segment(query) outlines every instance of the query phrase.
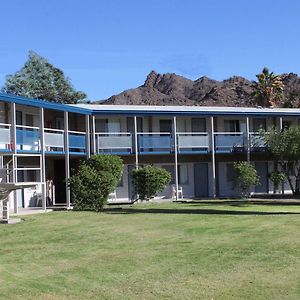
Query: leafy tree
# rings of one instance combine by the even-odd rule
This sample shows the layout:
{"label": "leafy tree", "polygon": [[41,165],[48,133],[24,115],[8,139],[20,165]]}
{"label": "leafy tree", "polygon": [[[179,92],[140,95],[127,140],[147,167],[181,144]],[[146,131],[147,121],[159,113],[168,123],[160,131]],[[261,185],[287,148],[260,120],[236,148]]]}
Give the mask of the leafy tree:
{"label": "leafy tree", "polygon": [[272,182],[274,186],[274,193],[276,193],[278,191],[279,187],[279,185],[285,182],[287,178],[286,179],[286,174],[282,172],[272,172],[270,175],[270,179]]}
{"label": "leafy tree", "polygon": [[151,166],[146,166],[132,171],[132,175],[134,187],[136,194],[138,194],[140,199],[144,200],[145,199],[149,199],[155,196],[159,192],[163,191],[165,187],[171,180],[171,173],[162,168]]}
{"label": "leafy tree", "polygon": [[17,72],[13,75],[8,75],[4,87],[2,88],[2,92],[13,94],[21,96],[46,100],[61,103],[75,103],[86,98],[86,94],[80,91],[76,91],[71,84],[69,79],[65,77],[63,71],[55,67],[44,58],[30,50],[28,59],[24,66]]}
{"label": "leafy tree", "polygon": [[235,176],[234,181],[234,186],[238,188],[241,193],[242,197],[249,197],[250,187],[253,186],[259,185],[259,177],[255,168],[253,165],[247,162],[243,161],[239,162],[234,163]]}
{"label": "leafy tree", "polygon": [[89,210],[98,211],[102,210],[104,205],[107,201],[109,194],[114,191],[122,175],[123,167],[123,162],[120,157],[113,155],[95,155],[81,164],[75,174],[71,176],[68,182],[71,190],[74,210]]}
{"label": "leafy tree", "polygon": [[278,107],[281,103],[283,96],[283,91],[284,85],[281,76],[276,75],[272,72],[270,72],[268,68],[264,68],[260,74],[256,75],[258,81],[253,84],[255,91],[253,95],[255,99],[257,104],[264,107],[270,107],[268,106]]}
{"label": "leafy tree", "polygon": [[288,127],[290,128],[285,128],[281,131],[276,129],[272,129],[263,135],[264,140],[269,151],[273,157],[278,163],[281,167],[281,172],[284,173],[292,191],[296,195],[300,195],[300,127],[294,126]]}

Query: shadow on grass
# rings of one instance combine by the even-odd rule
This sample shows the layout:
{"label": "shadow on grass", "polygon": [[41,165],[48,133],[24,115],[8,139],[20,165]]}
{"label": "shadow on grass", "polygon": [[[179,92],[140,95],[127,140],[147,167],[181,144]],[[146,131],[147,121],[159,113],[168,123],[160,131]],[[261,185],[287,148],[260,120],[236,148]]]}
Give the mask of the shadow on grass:
{"label": "shadow on grass", "polygon": [[198,200],[194,200],[194,201],[184,204],[187,204],[191,206],[198,206],[202,204],[207,205],[217,205],[240,206],[256,205],[267,206],[300,206],[300,201],[277,200],[218,200],[214,201]]}
{"label": "shadow on grass", "polygon": [[300,215],[300,213],[294,212],[271,212],[249,211],[242,211],[214,209],[177,209],[151,208],[147,209],[127,208],[109,208],[104,210],[105,213],[112,214],[185,214],[208,215]]}

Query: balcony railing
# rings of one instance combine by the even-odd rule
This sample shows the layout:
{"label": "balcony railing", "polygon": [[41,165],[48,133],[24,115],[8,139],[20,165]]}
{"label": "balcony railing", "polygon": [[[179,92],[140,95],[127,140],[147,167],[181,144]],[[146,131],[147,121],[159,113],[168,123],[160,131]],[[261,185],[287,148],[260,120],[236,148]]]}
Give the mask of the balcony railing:
{"label": "balcony railing", "polygon": [[241,152],[247,149],[246,148],[247,143],[245,138],[245,134],[242,132],[219,132],[214,134],[215,136],[215,148],[216,152]]}
{"label": "balcony railing", "polygon": [[[174,146],[174,137],[172,133],[166,132],[137,132],[137,146],[135,143],[134,134],[127,132],[116,132],[112,133],[100,132],[96,132],[95,137],[96,153],[130,154],[135,153],[136,146],[138,153],[142,154],[169,153],[173,153],[175,149]],[[177,147],[178,153],[201,153],[211,151],[210,138],[210,134],[206,132],[179,132],[176,134],[177,140]],[[216,153],[246,152],[248,143],[246,134],[242,132],[214,132],[215,149]],[[16,150],[19,152],[41,152],[41,144],[40,139],[42,130],[38,127],[20,125],[16,125]],[[64,130],[58,129],[44,128],[44,138],[45,150],[47,153],[60,154],[65,152],[64,141],[65,134]],[[69,131],[69,152],[72,154],[86,154],[86,132],[74,131]],[[13,150],[11,124],[4,124],[0,123],[0,151],[9,151]],[[259,132],[250,132],[249,137],[249,142],[250,150],[254,152],[263,151],[267,149],[263,138]]]}
{"label": "balcony railing", "polygon": [[177,133],[177,141],[178,151],[179,153],[188,152],[207,152],[209,149],[209,140],[208,133],[197,133],[179,132],[181,133]]}
{"label": "balcony railing", "polygon": [[46,152],[64,152],[64,130],[58,129],[53,129],[45,128],[44,133],[45,144],[45,148]]}
{"label": "balcony railing", "polygon": [[16,125],[16,141],[17,149],[18,151],[29,152],[39,152],[40,150],[40,128],[38,127],[27,126],[21,125]]}
{"label": "balcony railing", "polygon": [[259,151],[259,152],[267,150],[266,149],[266,145],[263,136],[258,132],[251,132],[250,135],[250,147],[251,151]]}
{"label": "balcony railing", "polygon": [[166,133],[162,132],[156,133],[137,133],[138,135],[138,148],[140,153],[171,153],[172,151],[172,138],[171,133]]}
{"label": "balcony railing", "polygon": [[118,132],[116,133],[96,133],[96,138],[97,152],[100,153],[112,153],[129,154],[133,152],[133,139],[131,133],[123,132]]}
{"label": "balcony railing", "polygon": [[3,150],[7,151],[11,150],[11,125],[9,124],[2,124],[1,122],[0,127],[0,149]]}
{"label": "balcony railing", "polygon": [[69,149],[70,153],[77,153],[75,154],[85,153],[86,151],[86,134],[85,132],[73,131],[69,131]]}

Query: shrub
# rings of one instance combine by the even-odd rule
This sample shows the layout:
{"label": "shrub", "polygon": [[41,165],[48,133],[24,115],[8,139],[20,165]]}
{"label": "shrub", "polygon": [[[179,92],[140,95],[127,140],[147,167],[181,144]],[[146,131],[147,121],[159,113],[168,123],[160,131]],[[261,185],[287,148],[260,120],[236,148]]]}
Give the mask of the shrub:
{"label": "shrub", "polygon": [[109,193],[114,191],[122,175],[123,167],[123,162],[118,156],[108,155],[95,155],[81,164],[76,172],[68,181],[71,191],[74,210],[91,210],[98,211],[102,210],[104,205],[107,201]]}
{"label": "shrub", "polygon": [[238,188],[241,193],[242,198],[243,197],[248,197],[250,188],[253,184],[253,186],[259,185],[259,177],[256,170],[254,166],[247,162],[235,162],[234,165],[235,172],[236,172],[234,180],[234,186]]}
{"label": "shrub", "polygon": [[287,177],[285,173],[281,172],[274,172],[270,174],[270,179],[272,182],[274,186],[274,192],[276,193],[278,191],[279,187],[280,184],[284,183],[287,179]]}
{"label": "shrub", "polygon": [[132,171],[132,175],[134,188],[136,194],[138,194],[140,199],[144,200],[145,199],[149,199],[154,196],[158,193],[162,191],[165,187],[171,180],[171,173],[162,168],[151,166],[146,166]]}

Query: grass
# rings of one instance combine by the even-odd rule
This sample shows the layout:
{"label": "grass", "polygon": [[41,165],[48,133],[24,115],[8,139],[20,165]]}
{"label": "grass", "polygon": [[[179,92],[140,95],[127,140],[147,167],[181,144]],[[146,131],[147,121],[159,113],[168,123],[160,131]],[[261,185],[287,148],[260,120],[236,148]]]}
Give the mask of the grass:
{"label": "grass", "polygon": [[82,212],[54,212],[46,214],[25,216],[25,222],[15,225],[1,225],[0,230],[0,299],[300,299],[300,207],[295,204],[289,205],[237,202],[206,202],[202,203],[174,204],[176,203],[135,205],[121,209],[113,208],[104,213]]}

